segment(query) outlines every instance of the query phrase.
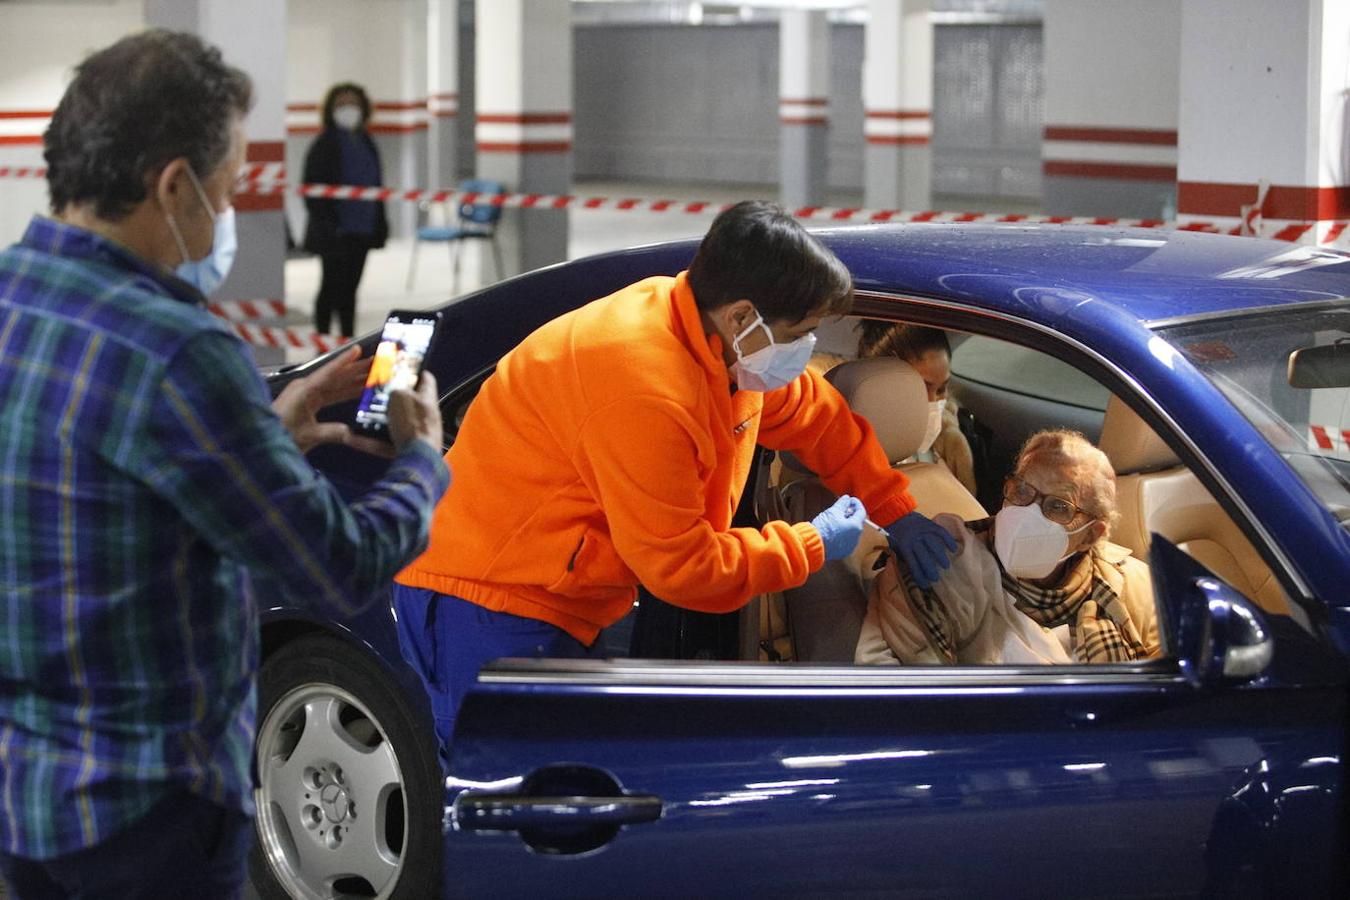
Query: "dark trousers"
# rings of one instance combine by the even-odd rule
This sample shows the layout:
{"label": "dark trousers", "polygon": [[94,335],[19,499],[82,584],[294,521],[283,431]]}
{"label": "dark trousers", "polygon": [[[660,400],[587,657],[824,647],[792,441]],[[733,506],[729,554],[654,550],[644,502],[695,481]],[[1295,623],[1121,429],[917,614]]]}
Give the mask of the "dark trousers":
{"label": "dark trousers", "polygon": [[326,333],[329,329],[333,313],[338,316],[342,336],[353,337],[355,324],[356,293],[362,276],[368,250],[364,239],[342,234],[334,250],[321,254],[322,276],[321,285],[315,304],[315,329],[321,333]]}
{"label": "dark trousers", "polygon": [[442,763],[444,767],[456,717],[465,695],[474,684],[479,670],[488,662],[505,657],[546,658],[591,658],[596,652],[551,623],[490,610],[458,597],[395,583],[392,595],[397,616],[397,630],[402,656],[422,679],[431,703]]}
{"label": "dark trousers", "polygon": [[101,843],[87,849],[48,860],[30,860],[0,852],[0,872],[17,900],[45,900],[49,898],[79,898],[83,900],[158,900],[162,898],[196,898],[216,900],[239,897],[247,874],[247,857],[253,838],[253,822],[240,811],[227,809],[181,789],[173,789],[142,818]]}

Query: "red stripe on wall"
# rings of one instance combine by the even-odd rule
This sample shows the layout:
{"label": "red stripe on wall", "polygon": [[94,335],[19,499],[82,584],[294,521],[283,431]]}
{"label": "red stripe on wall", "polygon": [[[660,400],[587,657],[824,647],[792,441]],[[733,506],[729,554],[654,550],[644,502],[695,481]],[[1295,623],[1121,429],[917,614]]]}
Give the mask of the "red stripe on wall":
{"label": "red stripe on wall", "polygon": [[779,103],[788,104],[801,105],[815,107],[823,107],[828,105],[828,98],[821,98],[817,97],[807,98],[800,98],[780,97]]}
{"label": "red stripe on wall", "polygon": [[233,200],[233,206],[237,212],[253,212],[276,211],[283,210],[284,198],[279,194],[258,195],[254,194],[236,194]]}
{"label": "red stripe on wall", "polygon": [[[1262,211],[1265,218],[1307,221],[1350,218],[1350,186],[1328,187],[1305,187],[1272,185],[1267,193]],[[1195,182],[1183,182],[1178,184],[1178,211],[1189,215],[1240,216],[1240,206],[1254,203],[1257,195],[1256,184],[1242,184]]]}
{"label": "red stripe on wall", "polygon": [[828,118],[823,116],[814,116],[812,117],[780,117],[780,123],[786,125],[828,125]]}
{"label": "red stripe on wall", "polygon": [[248,143],[246,153],[246,162],[284,162],[285,156],[285,145],[283,141],[260,141]]}
{"label": "red stripe on wall", "polygon": [[866,143],[876,145],[920,145],[929,144],[931,140],[930,136],[918,135],[897,136],[883,135],[874,135],[865,137]]}
{"label": "red stripe on wall", "polygon": [[42,136],[40,135],[0,135],[0,145],[8,146],[23,145],[41,145],[43,140]]}
{"label": "red stripe on wall", "polygon": [[428,126],[424,121],[423,123],[407,124],[391,124],[373,123],[366,128],[370,133],[377,134],[404,134],[427,130]]}
{"label": "red stripe on wall", "polygon": [[876,119],[918,120],[931,118],[931,111],[923,110],[869,110],[865,112],[865,118]]}
{"label": "red stripe on wall", "polygon": [[286,108],[288,112],[307,112],[320,110],[320,104],[316,103],[289,103]]}
{"label": "red stripe on wall", "polygon": [[387,101],[373,102],[372,106],[375,110],[394,111],[420,110],[426,108],[427,104],[426,100],[418,101]]}
{"label": "red stripe on wall", "polygon": [[571,142],[565,141],[557,142],[522,142],[518,143],[500,142],[477,142],[476,149],[481,152],[518,153],[557,153],[570,152],[572,148]]}
{"label": "red stripe on wall", "polygon": [[483,123],[533,125],[542,124],[570,124],[573,120],[570,112],[509,113],[480,113],[476,117],[477,121]]}
{"label": "red stripe on wall", "polygon": [[1047,176],[1109,178],[1117,179],[1153,181],[1175,181],[1177,171],[1175,166],[1053,160],[1045,160],[1043,164],[1043,174]]}
{"label": "red stripe on wall", "polygon": [[1055,125],[1045,127],[1043,134],[1045,140],[1161,145],[1176,146],[1178,131],[1173,130]]}
{"label": "red stripe on wall", "polygon": [[0,119],[20,119],[43,118],[49,118],[53,115],[53,111],[19,110],[0,110]]}

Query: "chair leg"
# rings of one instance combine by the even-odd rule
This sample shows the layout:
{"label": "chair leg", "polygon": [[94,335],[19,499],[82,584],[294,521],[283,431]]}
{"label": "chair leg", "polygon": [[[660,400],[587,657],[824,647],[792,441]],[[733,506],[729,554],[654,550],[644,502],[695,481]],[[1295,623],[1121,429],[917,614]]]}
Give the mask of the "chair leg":
{"label": "chair leg", "polygon": [[420,245],[420,241],[415,238],[410,255],[410,263],[405,288],[408,292],[412,292],[415,277],[418,249]]}

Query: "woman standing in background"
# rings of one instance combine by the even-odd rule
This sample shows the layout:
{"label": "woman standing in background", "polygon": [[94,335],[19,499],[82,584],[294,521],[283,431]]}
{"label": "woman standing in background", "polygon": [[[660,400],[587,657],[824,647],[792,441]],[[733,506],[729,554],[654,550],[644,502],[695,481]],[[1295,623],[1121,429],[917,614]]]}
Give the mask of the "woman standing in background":
{"label": "woman standing in background", "polygon": [[[354,335],[356,295],[369,249],[383,248],[389,231],[383,202],[306,198],[308,217],[303,248],[322,257],[322,281],[315,303],[314,325],[318,332],[327,333],[334,312],[338,316],[342,336]],[[381,167],[378,150],[367,129],[372,107],[364,88],[354,83],[339,83],[328,90],[322,109],[323,128],[305,156],[303,183],[382,186]]]}

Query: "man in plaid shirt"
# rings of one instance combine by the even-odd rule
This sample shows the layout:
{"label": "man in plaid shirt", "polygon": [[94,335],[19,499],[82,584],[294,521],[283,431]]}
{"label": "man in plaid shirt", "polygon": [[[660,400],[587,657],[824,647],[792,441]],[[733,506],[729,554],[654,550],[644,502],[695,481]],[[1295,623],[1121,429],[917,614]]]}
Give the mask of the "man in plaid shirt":
{"label": "man in plaid shirt", "polygon": [[143,897],[233,897],[241,888],[251,832],[258,615],[248,578],[260,576],[354,612],[424,546],[432,509],[450,480],[440,454],[441,426],[433,378],[391,400],[392,465],[370,492],[350,504],[305,462],[303,449],[333,439],[359,445],[343,425],[317,423],[314,410],[358,387],[363,373],[357,349],[272,400],[245,347],[206,311],[204,295],[224,274],[233,184],[244,155],[243,118],[252,100],[249,79],[192,35],[152,31],[122,40],[81,64],[44,137],[53,218],[35,217],[20,243],[0,253],[0,766],[0,870],[20,896]]}

